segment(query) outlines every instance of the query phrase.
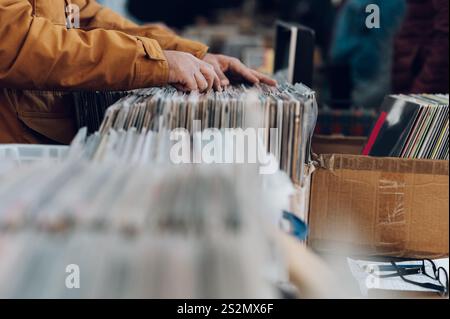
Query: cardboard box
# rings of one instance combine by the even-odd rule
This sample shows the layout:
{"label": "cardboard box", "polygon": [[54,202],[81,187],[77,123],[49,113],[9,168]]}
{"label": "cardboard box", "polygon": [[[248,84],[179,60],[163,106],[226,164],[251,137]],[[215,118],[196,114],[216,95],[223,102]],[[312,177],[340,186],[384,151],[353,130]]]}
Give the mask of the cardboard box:
{"label": "cardboard box", "polygon": [[310,232],[309,245],[317,251],[327,253],[336,253],[348,255],[377,255],[416,258],[435,258],[449,255],[449,161],[412,160],[393,158],[377,158],[349,155],[324,155],[320,157],[320,167],[313,173],[310,197],[309,218]]}
{"label": "cardboard box", "polygon": [[367,137],[353,137],[337,135],[315,135],[313,138],[312,149],[315,154],[342,154],[361,155],[364,147],[367,141]]}

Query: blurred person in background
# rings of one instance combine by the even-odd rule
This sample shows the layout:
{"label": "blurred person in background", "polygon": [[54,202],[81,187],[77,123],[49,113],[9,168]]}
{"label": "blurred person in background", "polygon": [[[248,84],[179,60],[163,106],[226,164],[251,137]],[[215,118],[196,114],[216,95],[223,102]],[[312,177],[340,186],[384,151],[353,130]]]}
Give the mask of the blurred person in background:
{"label": "blurred person in background", "polygon": [[395,40],[395,52],[393,68],[393,91],[396,93],[449,93],[449,0],[407,0],[407,11],[403,25]]}
{"label": "blurred person in background", "polygon": [[139,26],[93,0],[71,0],[70,12],[66,0],[0,0],[0,143],[57,143],[68,144],[76,133],[74,116],[70,101],[63,95],[57,94],[52,90],[126,90],[171,84],[181,90],[189,91],[196,90],[204,91],[213,88],[219,90],[230,83],[228,76],[253,83],[264,83],[275,85],[273,80],[244,66],[239,60],[225,56],[209,54],[206,46],[200,43],[184,39],[172,32],[155,25]]}
{"label": "blurred person in background", "polygon": [[[348,100],[345,108],[352,106],[367,108],[376,108],[381,104],[385,96],[391,92],[392,82],[391,75],[394,37],[401,25],[405,10],[404,0],[348,0],[342,5],[336,23],[333,43],[330,52],[331,90],[337,93],[348,92]],[[380,9],[380,28],[369,28],[366,23],[367,16],[366,7],[373,4],[377,5]],[[343,87],[343,83],[350,87]],[[331,107],[334,102],[332,96]]]}
{"label": "blurred person in background", "polygon": [[[376,108],[380,106],[385,95],[392,93],[448,93],[449,79],[448,71],[449,67],[449,0],[347,0],[341,10],[337,21],[334,42],[331,51],[331,60],[333,65],[344,66],[337,68],[330,85],[339,87],[337,91],[346,91],[341,86],[347,69],[350,77],[351,105],[367,108]],[[365,9],[369,4],[377,4],[380,9],[380,28],[368,29],[365,24],[368,14]]]}

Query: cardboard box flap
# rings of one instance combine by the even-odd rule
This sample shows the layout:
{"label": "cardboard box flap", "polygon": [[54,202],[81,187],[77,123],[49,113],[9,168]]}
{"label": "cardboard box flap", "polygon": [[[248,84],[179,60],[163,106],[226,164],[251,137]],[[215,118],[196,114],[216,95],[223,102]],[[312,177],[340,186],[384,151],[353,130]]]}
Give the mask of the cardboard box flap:
{"label": "cardboard box flap", "polygon": [[432,174],[433,175],[449,175],[449,161],[433,160],[416,160],[397,158],[387,158],[371,157],[355,155],[329,154],[319,156],[319,167],[331,171],[343,169],[354,170],[359,171],[363,170],[372,171],[379,171],[397,173]]}

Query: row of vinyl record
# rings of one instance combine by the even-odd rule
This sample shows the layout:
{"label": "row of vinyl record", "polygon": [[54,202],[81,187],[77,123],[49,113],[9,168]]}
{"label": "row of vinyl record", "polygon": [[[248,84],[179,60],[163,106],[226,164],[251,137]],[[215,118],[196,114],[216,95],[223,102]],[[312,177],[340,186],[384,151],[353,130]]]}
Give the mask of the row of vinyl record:
{"label": "row of vinyl record", "polygon": [[381,109],[381,113],[374,127],[368,143],[364,151],[364,155],[441,160],[449,160],[449,96],[441,94],[413,94],[409,95],[395,95],[387,96]]}
{"label": "row of vinyl record", "polygon": [[[163,134],[170,134],[173,130],[182,128],[187,130],[191,135],[207,130],[219,132],[229,128],[258,129],[257,137],[267,153],[272,154],[279,164],[280,169],[286,172],[296,184],[303,184],[305,177],[305,169],[311,162],[311,141],[317,119],[317,105],[314,92],[302,85],[282,85],[276,88],[261,85],[251,88],[243,85],[228,88],[222,92],[210,92],[203,94],[193,92],[189,94],[178,92],[172,87],[144,89],[132,92],[115,103],[106,110],[105,115],[95,135],[100,144],[102,140],[109,139],[112,131],[122,135],[132,131],[137,141],[131,144],[140,148],[139,136],[150,135],[155,136]],[[89,108],[89,103],[83,107],[79,102],[77,114],[86,114],[82,109]],[[101,117],[98,113],[94,118]],[[86,118],[93,118],[92,114]]]}

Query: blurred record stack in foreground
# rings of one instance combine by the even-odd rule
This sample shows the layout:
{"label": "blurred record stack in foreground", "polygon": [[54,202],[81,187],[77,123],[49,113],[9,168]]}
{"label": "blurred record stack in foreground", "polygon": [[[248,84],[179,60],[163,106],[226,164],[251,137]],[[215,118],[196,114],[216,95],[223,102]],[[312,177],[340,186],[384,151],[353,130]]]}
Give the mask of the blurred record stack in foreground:
{"label": "blurred record stack in foreground", "polygon": [[[287,280],[287,274],[270,231],[271,226],[267,217],[274,198],[265,193],[253,171],[233,166],[139,166],[108,163],[91,163],[69,158],[65,163],[58,165],[42,165],[22,167],[3,176],[0,182],[0,298],[245,298],[273,298],[278,296],[277,283]],[[79,269],[80,289],[68,289],[66,269]],[[41,187],[33,187],[38,182]]]}

